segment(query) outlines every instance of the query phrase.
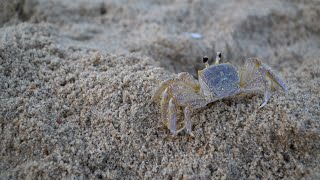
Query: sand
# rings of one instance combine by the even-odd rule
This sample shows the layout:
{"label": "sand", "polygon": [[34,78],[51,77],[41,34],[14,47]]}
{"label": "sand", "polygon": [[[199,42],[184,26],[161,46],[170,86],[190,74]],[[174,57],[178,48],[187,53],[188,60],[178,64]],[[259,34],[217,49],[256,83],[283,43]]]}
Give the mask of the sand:
{"label": "sand", "polygon": [[[320,23],[320,1],[265,1],[237,0],[224,2],[191,0],[179,1],[117,0],[111,1],[95,0],[91,1],[37,0],[0,0],[0,11],[0,179],[201,179],[320,179]],[[212,103],[203,108],[192,111],[191,118],[194,137],[183,132],[174,137],[160,122],[159,104],[151,102],[152,93],[162,80],[173,76],[184,70],[196,76],[197,70],[204,68],[201,59],[204,55],[213,57],[216,51],[222,52],[225,60],[239,67],[250,57],[258,57],[271,66],[283,76],[289,87],[289,92],[275,91],[266,107],[258,110],[264,96],[256,94],[234,97]]]}

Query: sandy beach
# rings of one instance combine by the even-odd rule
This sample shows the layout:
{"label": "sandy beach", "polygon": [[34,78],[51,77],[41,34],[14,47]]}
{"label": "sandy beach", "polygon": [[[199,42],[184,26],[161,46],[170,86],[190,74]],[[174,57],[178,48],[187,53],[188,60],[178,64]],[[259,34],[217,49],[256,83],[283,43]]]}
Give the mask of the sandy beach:
{"label": "sandy beach", "polygon": [[[74,1],[56,0],[0,0],[0,179],[283,179],[320,179],[320,0],[299,1],[295,0],[271,1],[253,0],[181,0],[176,1],[162,0],[78,0]],[[268,104],[259,110],[264,95],[255,93],[223,99],[191,112],[193,137],[184,131],[175,136],[161,123],[159,104],[151,101],[151,97],[156,87],[165,79],[176,76],[179,72],[188,72],[197,78],[197,71],[205,68],[201,57],[208,56],[212,64],[217,50],[223,54],[223,60],[241,68],[247,58],[257,57],[270,66],[283,77],[288,87],[287,93],[278,89],[274,91]]]}

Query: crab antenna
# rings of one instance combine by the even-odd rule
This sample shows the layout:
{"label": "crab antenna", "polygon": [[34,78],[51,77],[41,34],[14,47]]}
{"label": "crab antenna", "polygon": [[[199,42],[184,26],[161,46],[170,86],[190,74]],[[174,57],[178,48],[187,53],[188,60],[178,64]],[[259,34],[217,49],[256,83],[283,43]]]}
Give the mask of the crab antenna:
{"label": "crab antenna", "polygon": [[207,56],[204,56],[203,59],[203,63],[205,64],[206,68],[210,66],[209,65],[208,60],[209,60]]}
{"label": "crab antenna", "polygon": [[219,52],[217,52],[216,59],[215,60],[215,64],[219,64],[220,62],[221,59],[222,61],[222,54]]}

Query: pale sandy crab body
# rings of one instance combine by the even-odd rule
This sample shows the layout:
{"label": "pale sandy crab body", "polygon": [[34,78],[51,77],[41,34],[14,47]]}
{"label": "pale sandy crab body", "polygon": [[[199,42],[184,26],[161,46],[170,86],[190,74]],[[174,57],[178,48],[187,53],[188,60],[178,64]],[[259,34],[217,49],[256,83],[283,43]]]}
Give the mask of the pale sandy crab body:
{"label": "pale sandy crab body", "polygon": [[[228,97],[243,93],[256,92],[263,92],[264,96],[264,101],[259,108],[265,107],[271,96],[271,88],[278,86],[287,92],[287,87],[284,81],[267,65],[263,63],[259,59],[253,58],[246,61],[244,66],[240,70],[228,63],[224,63],[218,64],[221,58],[221,54],[217,52],[216,63],[210,66],[207,62],[208,58],[204,58],[204,63],[206,64],[206,68],[201,71],[198,71],[199,80],[196,80],[193,76],[186,72],[182,72],[176,77],[165,80],[160,85],[155,91],[153,97],[155,101],[160,100],[160,104],[161,118],[164,123],[169,129],[174,136],[185,128],[190,135],[192,128],[191,130],[190,113],[191,109],[196,109],[204,107],[209,103]],[[181,108],[183,109],[184,119],[183,123],[177,124],[177,113]]]}

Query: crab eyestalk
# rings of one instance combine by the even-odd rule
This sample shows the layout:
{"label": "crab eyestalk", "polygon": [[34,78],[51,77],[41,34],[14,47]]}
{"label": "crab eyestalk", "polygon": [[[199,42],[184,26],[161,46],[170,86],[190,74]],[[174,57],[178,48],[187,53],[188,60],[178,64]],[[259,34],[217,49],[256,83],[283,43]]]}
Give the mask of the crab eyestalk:
{"label": "crab eyestalk", "polygon": [[204,63],[206,68],[210,66],[208,62],[208,60],[209,60],[207,56],[204,56],[203,59],[203,63]]}
{"label": "crab eyestalk", "polygon": [[222,54],[219,52],[217,52],[216,59],[215,58],[215,63],[216,65],[220,63],[220,60],[222,60]]}

